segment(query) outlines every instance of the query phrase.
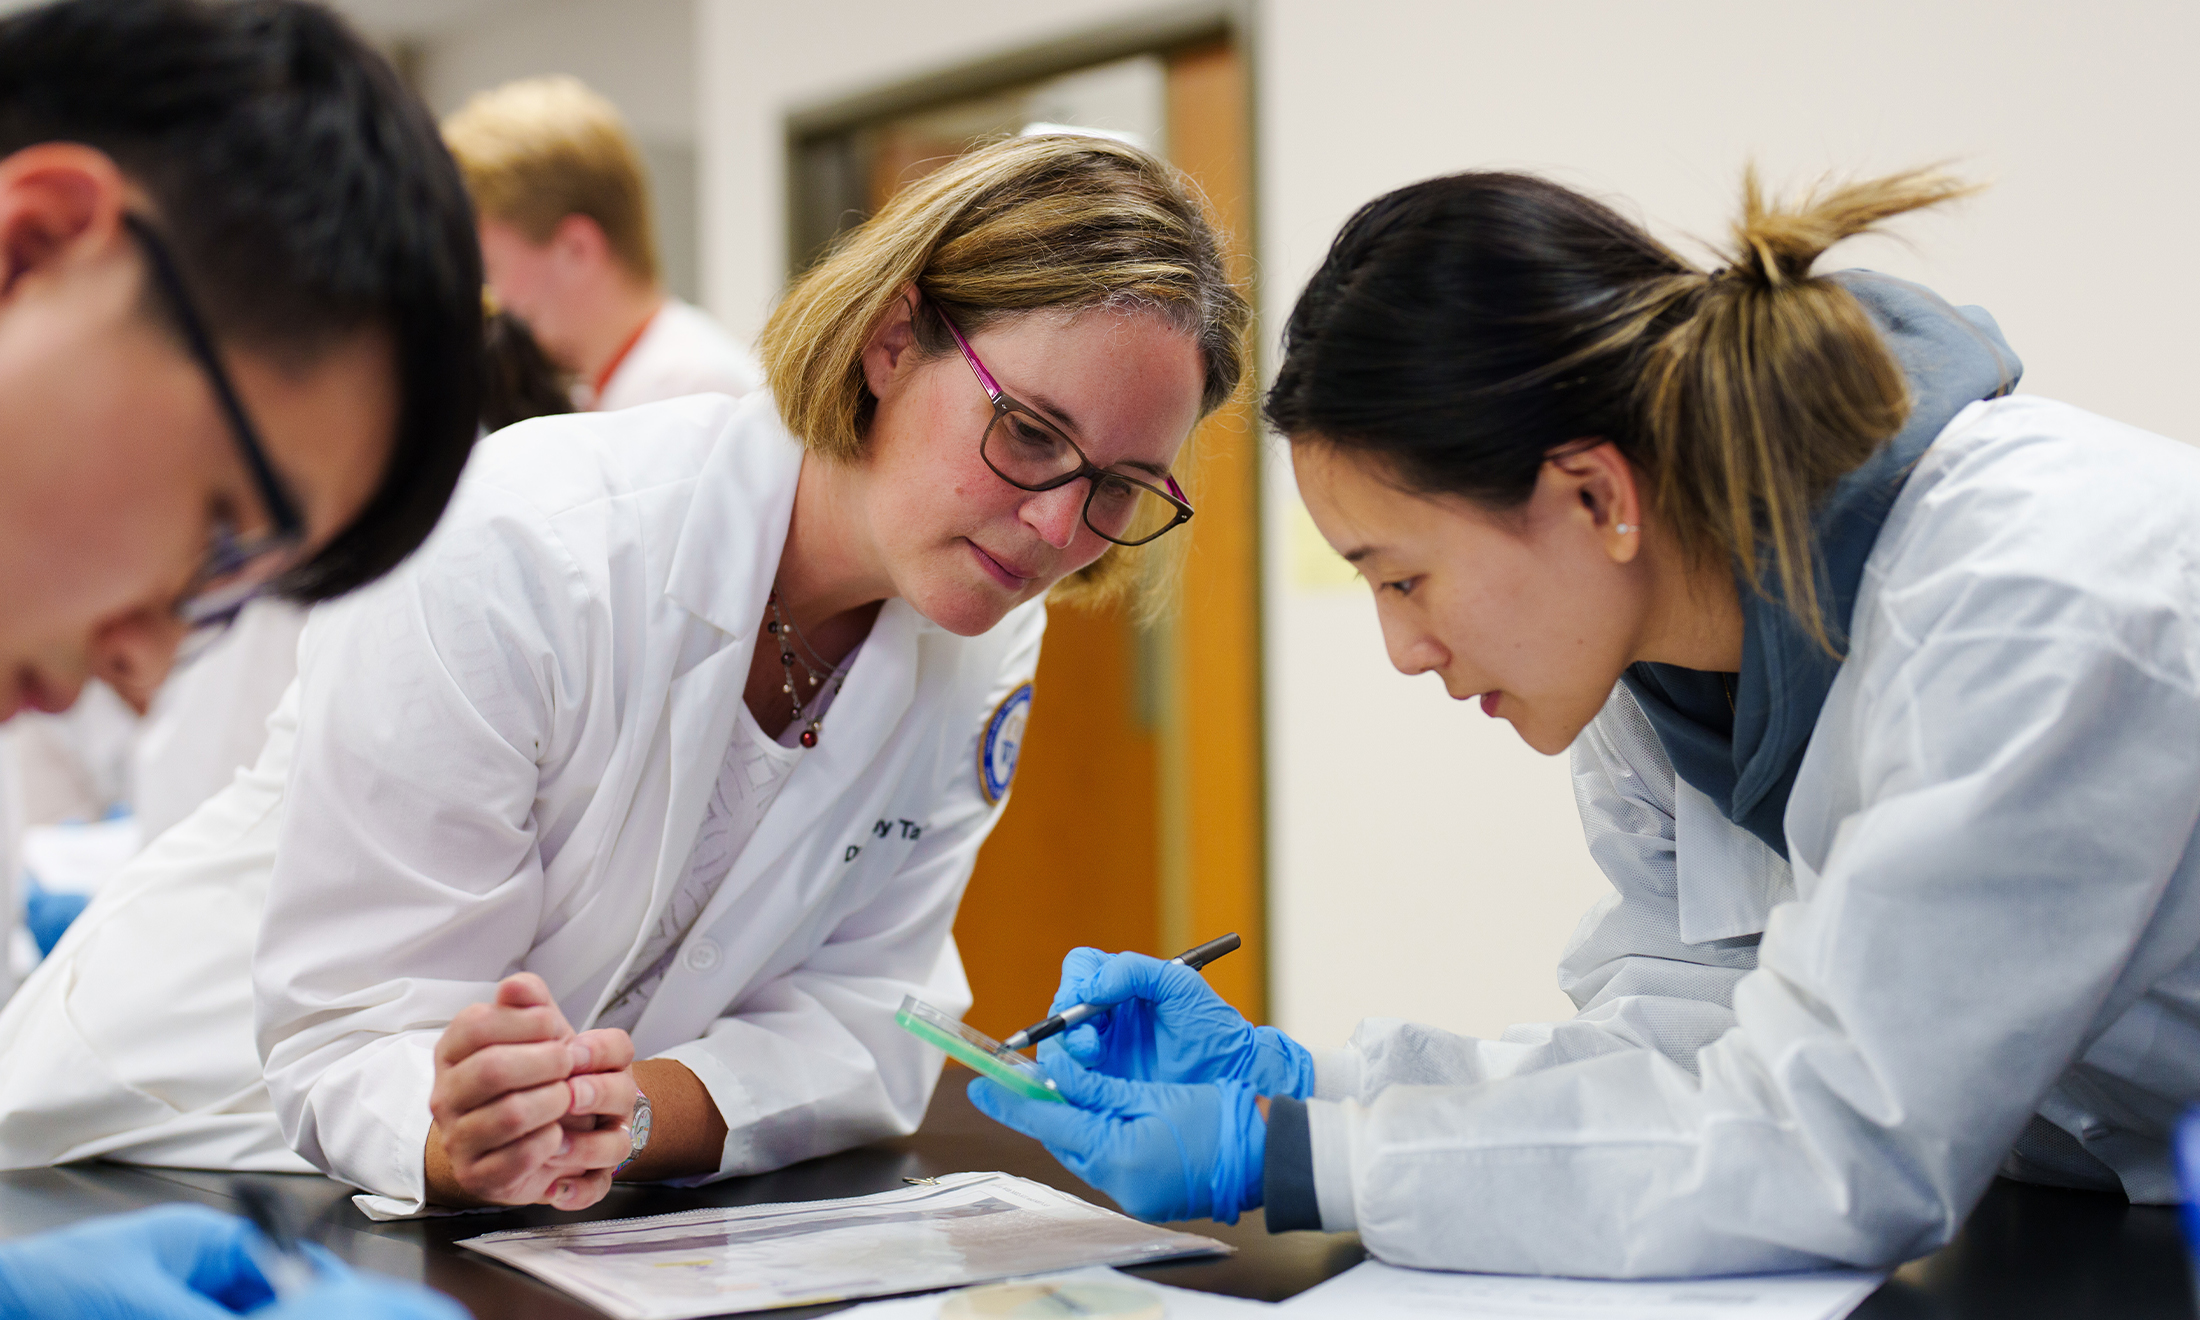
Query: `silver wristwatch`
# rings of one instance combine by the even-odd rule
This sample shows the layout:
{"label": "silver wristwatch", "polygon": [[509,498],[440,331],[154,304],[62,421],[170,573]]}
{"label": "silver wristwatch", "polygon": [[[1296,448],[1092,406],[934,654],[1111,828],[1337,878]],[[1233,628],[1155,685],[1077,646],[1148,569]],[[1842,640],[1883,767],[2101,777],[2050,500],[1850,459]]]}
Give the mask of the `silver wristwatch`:
{"label": "silver wristwatch", "polygon": [[642,1154],[650,1140],[652,1121],[652,1111],[648,1096],[638,1090],[629,1123],[630,1147],[628,1157],[617,1167],[621,1171]]}

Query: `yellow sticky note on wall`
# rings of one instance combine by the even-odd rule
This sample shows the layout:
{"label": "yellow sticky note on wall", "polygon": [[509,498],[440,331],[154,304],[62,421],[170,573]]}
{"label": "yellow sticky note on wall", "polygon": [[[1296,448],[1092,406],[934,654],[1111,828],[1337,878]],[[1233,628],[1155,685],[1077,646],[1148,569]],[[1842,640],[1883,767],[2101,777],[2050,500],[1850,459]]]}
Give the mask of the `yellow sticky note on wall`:
{"label": "yellow sticky note on wall", "polygon": [[1361,580],[1357,571],[1328,545],[1302,503],[1294,500],[1291,507],[1290,524],[1291,582],[1296,589],[1316,591],[1336,590],[1357,586]]}

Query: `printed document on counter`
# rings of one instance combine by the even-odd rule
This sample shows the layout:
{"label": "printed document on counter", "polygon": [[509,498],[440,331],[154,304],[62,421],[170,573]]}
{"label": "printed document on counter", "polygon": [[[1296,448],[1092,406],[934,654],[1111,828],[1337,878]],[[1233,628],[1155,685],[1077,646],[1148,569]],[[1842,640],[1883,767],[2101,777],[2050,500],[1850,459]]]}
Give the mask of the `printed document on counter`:
{"label": "printed document on counter", "polygon": [[1218,1240],[1150,1226],[1038,1183],[998,1172],[950,1174],[931,1183],[858,1198],[717,1209],[492,1233],[460,1244],[528,1272],[623,1320],[676,1320],[952,1287],[1093,1265],[1128,1265],[1232,1250]]}

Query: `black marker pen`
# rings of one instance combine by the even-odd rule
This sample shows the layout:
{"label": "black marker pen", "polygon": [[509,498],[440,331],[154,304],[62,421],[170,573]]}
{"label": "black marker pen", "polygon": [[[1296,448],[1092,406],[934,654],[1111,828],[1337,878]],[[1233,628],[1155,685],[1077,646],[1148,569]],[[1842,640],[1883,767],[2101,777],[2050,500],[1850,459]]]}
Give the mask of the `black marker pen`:
{"label": "black marker pen", "polygon": [[[1002,1043],[1005,1050],[1021,1050],[1088,1020],[1107,1007],[1088,1004],[1078,1004],[1008,1037]],[[1197,971],[1218,958],[1241,947],[1242,941],[1238,934],[1231,933],[1195,947],[1168,961]]]}

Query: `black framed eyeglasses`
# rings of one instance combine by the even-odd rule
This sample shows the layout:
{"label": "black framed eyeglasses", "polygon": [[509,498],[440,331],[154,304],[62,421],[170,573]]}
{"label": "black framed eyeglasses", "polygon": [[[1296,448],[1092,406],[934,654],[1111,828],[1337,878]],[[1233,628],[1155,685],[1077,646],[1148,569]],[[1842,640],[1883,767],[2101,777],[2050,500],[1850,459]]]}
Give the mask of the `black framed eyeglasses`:
{"label": "black framed eyeglasses", "polygon": [[1091,463],[1074,442],[1040,414],[1006,393],[974,352],[964,335],[944,311],[938,313],[992,403],[993,413],[981,438],[980,456],[997,476],[1021,490],[1044,493],[1083,478],[1091,480],[1082,518],[1091,530],[1112,543],[1127,546],[1145,545],[1192,518],[1194,512],[1173,476],[1164,477],[1166,489]]}
{"label": "black framed eyeglasses", "polygon": [[229,526],[217,526],[204,560],[174,610],[190,632],[175,661],[184,664],[226,629],[250,601],[262,594],[288,566],[305,537],[305,523],[296,503],[273,468],[257,430],[218,355],[205,320],[188,291],[170,249],[149,219],[126,212],[122,223],[144,252],[152,279],[188,349],[207,378],[268,517],[268,530],[246,535]]}

